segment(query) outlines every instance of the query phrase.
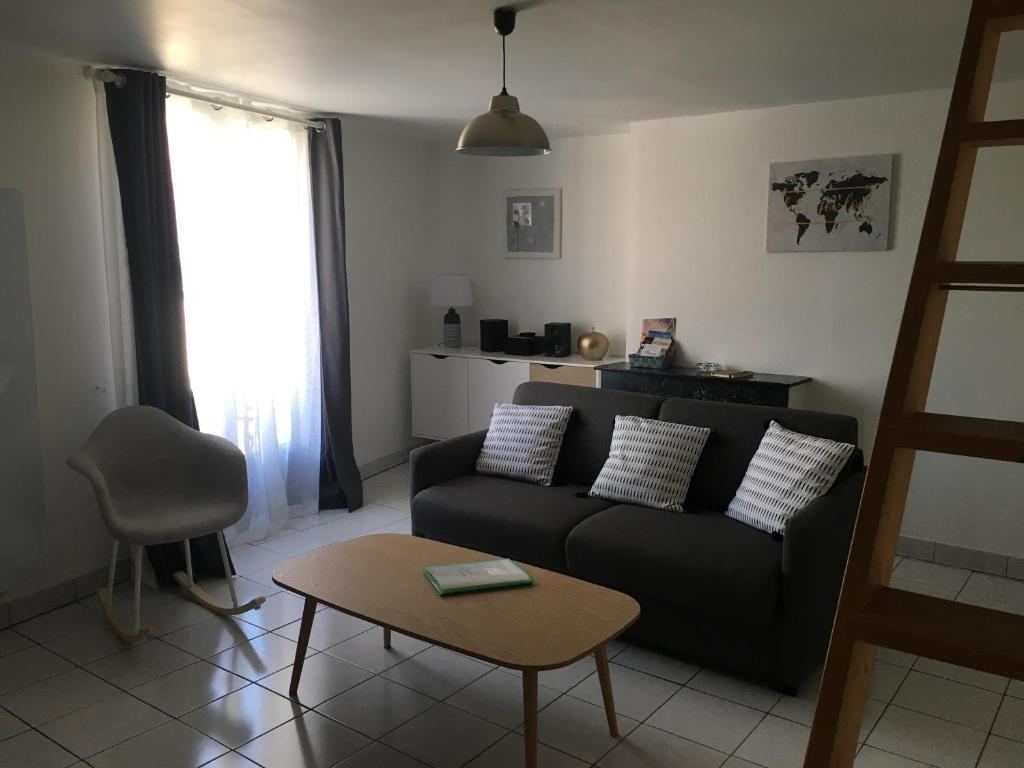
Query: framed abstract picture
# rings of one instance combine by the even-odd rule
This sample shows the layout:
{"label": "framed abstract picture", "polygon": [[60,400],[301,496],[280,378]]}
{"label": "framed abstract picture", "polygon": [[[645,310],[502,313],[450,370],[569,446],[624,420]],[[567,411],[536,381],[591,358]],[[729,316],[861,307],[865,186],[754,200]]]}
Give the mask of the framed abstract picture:
{"label": "framed abstract picture", "polygon": [[890,246],[890,211],[893,180],[894,154],[775,163],[770,164],[766,246],[767,252],[816,252],[889,250]]}
{"label": "framed abstract picture", "polygon": [[561,189],[537,189],[533,190],[511,190],[506,193],[505,202],[505,257],[512,258],[557,259],[561,257]]}

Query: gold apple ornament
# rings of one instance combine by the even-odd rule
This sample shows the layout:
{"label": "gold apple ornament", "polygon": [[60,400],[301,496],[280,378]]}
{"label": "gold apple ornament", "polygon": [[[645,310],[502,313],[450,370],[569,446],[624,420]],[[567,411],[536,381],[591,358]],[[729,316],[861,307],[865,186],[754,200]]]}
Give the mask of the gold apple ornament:
{"label": "gold apple ornament", "polygon": [[607,336],[602,333],[598,332],[592,328],[590,332],[579,335],[577,346],[579,352],[584,359],[590,361],[597,361],[603,359],[607,353],[609,348],[609,340]]}

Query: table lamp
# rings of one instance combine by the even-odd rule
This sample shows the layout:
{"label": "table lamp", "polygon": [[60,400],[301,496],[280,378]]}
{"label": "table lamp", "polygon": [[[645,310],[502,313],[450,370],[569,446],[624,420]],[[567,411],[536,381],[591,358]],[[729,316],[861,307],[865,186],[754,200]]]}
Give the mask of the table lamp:
{"label": "table lamp", "polygon": [[431,303],[435,306],[448,308],[443,321],[443,347],[456,348],[461,347],[461,320],[454,307],[463,307],[472,306],[472,294],[470,281],[468,276],[464,274],[434,274],[431,279]]}

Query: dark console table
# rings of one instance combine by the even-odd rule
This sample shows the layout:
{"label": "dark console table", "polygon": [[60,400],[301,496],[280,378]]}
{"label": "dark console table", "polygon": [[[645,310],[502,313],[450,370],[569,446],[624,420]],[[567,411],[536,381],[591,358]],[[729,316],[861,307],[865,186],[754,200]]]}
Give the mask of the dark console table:
{"label": "dark console table", "polygon": [[692,368],[671,368],[663,370],[633,367],[627,361],[599,366],[601,388],[705,400],[788,407],[791,388],[811,381],[810,377],[755,373],[751,378],[737,379],[720,378],[703,374]]}

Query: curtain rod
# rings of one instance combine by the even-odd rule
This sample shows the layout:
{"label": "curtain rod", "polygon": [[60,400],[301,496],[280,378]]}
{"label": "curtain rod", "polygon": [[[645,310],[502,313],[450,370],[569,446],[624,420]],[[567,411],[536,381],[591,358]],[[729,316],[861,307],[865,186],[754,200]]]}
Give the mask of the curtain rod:
{"label": "curtain rod", "polygon": [[[225,98],[194,92],[182,87],[178,87],[168,84],[166,88],[167,93],[184,97],[221,107],[226,107],[256,114],[273,119],[279,119],[296,123],[320,132],[326,129],[326,125],[323,121],[311,120],[276,110],[264,108],[233,102]],[[97,81],[108,83],[114,83],[116,87],[123,87],[125,80],[124,76],[109,69],[88,67],[87,72],[88,76]]]}

